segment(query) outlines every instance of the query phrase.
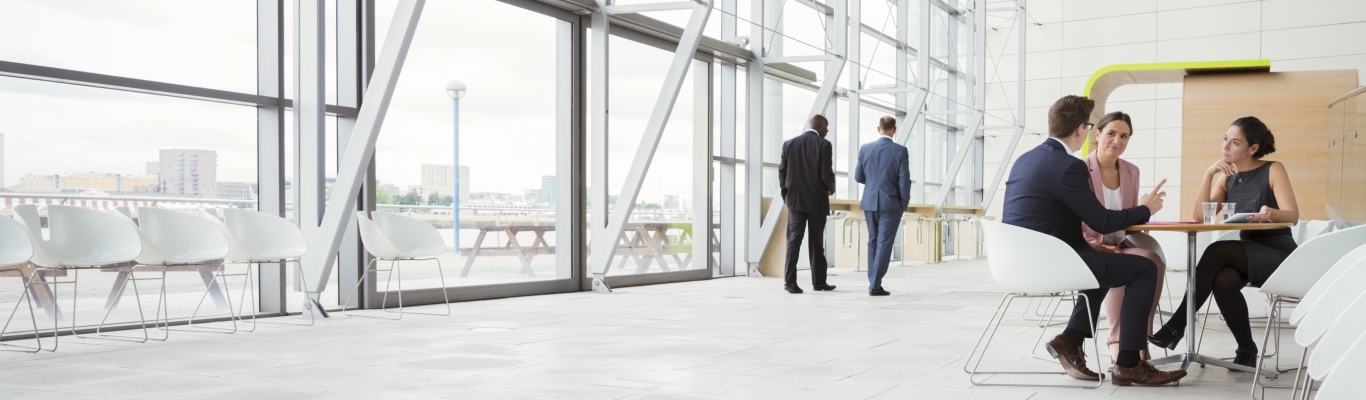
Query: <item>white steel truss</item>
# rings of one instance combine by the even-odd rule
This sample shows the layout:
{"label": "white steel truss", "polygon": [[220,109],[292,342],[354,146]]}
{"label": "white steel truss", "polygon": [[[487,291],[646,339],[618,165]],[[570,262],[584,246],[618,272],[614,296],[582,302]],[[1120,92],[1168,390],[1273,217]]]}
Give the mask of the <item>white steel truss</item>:
{"label": "white steel truss", "polygon": [[[318,303],[318,296],[327,285],[347,225],[353,215],[358,194],[374,154],[376,141],[385,117],[426,0],[401,0],[396,9],[384,44],[380,50],[373,75],[365,92],[366,102],[362,105],[343,155],[338,161],[338,173],[333,189],[335,194],[329,198],[317,230],[305,233],[309,249],[302,262],[306,278],[305,287],[309,297],[315,306],[308,308],[314,312],[325,315]],[[301,207],[300,213],[310,211]]]}
{"label": "white steel truss", "polygon": [[[594,132],[594,150],[601,149],[603,157],[595,162],[595,167],[601,164],[602,170],[594,169],[595,181],[605,183],[593,189],[601,194],[594,196],[604,201],[594,208],[605,212],[592,216],[592,240],[590,246],[589,265],[592,275],[592,287],[594,291],[606,293],[612,291],[604,279],[618,248],[615,238],[622,234],[639,194],[673,109],[702,37],[704,28],[713,7],[708,1],[700,0],[693,5],[687,25],[682,34],[639,146],[623,187],[609,217],[605,211],[607,186],[606,165],[607,131]],[[594,82],[592,93],[596,103],[606,104],[608,78]],[[708,223],[708,228],[702,232],[693,231],[703,238],[702,243],[709,243],[710,228]],[[604,108],[594,114],[594,118],[607,118],[608,109]],[[606,65],[604,55],[596,59]],[[598,14],[609,14],[605,9]],[[605,19],[606,15],[593,17]],[[606,120],[600,124],[605,128]]]}

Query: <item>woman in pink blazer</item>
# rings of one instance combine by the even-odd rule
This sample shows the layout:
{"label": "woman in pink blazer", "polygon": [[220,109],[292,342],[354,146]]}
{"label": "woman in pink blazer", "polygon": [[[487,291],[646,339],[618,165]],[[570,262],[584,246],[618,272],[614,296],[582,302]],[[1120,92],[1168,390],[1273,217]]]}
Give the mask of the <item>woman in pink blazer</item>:
{"label": "woman in pink blazer", "polygon": [[[1119,158],[1125,150],[1132,133],[1132,124],[1129,115],[1119,112],[1112,112],[1104,116],[1096,125],[1098,133],[1093,142],[1095,151],[1085,161],[1091,174],[1091,185],[1097,197],[1106,208],[1116,210],[1134,207],[1137,203],[1140,181],[1139,169],[1134,165]],[[1093,248],[1103,252],[1129,254],[1145,257],[1156,263],[1157,285],[1148,319],[1147,334],[1151,334],[1153,317],[1157,309],[1165,273],[1165,265],[1160,255],[1162,251],[1153,238],[1141,233],[1127,233],[1123,231],[1103,235],[1092,230],[1083,224],[1084,236]],[[1103,307],[1110,325],[1108,345],[1113,355],[1117,356],[1120,333],[1119,319],[1125,287],[1111,288],[1104,301]],[[1150,358],[1145,350],[1142,355],[1145,360]]]}

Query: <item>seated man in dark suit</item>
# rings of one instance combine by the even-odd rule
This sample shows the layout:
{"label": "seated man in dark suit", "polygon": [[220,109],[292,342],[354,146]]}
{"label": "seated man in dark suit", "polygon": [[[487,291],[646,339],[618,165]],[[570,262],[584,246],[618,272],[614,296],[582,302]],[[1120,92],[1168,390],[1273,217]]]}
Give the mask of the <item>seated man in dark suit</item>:
{"label": "seated man in dark suit", "polygon": [[1114,232],[1146,221],[1162,207],[1164,194],[1160,185],[1141,199],[1138,207],[1121,210],[1109,210],[1099,202],[1090,186],[1090,174],[1085,162],[1071,154],[1083,144],[1093,124],[1088,121],[1095,103],[1087,98],[1069,95],[1058,100],[1049,109],[1049,139],[1017,158],[1007,182],[1002,222],[1054,236],[1073,248],[1095,276],[1101,287],[1084,291],[1087,302],[1077,302],[1065,331],[1046,344],[1048,351],[1059,359],[1069,376],[1084,380],[1097,380],[1100,376],[1087,368],[1082,342],[1092,334],[1104,295],[1109,288],[1124,286],[1126,290],[1122,304],[1120,350],[1111,370],[1112,382],[1116,385],[1163,385],[1178,381],[1187,374],[1184,370],[1163,372],[1141,359],[1139,352],[1147,348],[1146,333],[1148,313],[1156,287],[1155,265],[1148,259],[1136,255],[1101,253],[1089,246],[1082,234],[1081,223],[1102,234]]}

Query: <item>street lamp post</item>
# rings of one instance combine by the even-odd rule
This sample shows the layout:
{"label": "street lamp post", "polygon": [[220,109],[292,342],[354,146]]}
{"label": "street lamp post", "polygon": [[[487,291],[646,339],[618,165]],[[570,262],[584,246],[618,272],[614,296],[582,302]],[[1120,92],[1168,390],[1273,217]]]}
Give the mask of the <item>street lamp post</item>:
{"label": "street lamp post", "polygon": [[456,257],[460,255],[460,167],[460,136],[459,132],[460,100],[466,93],[466,87],[461,81],[450,81],[446,87],[446,93],[453,101],[454,150],[453,155],[453,179],[452,202],[453,238],[454,250]]}

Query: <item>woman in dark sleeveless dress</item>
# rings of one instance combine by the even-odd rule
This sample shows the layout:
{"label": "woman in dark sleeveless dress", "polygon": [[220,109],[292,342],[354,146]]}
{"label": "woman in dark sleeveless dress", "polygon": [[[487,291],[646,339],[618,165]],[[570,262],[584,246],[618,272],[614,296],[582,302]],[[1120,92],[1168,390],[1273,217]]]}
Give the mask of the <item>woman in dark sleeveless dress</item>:
{"label": "woman in dark sleeveless dress", "polygon": [[[1237,213],[1259,213],[1248,218],[1252,222],[1296,222],[1299,217],[1296,200],[1285,167],[1278,162],[1261,160],[1262,157],[1275,151],[1273,135],[1264,123],[1252,116],[1236,119],[1224,135],[1221,158],[1206,171],[1195,198],[1194,220],[1203,220],[1201,202],[1232,202]],[[1211,293],[1237,342],[1234,363],[1254,368],[1257,348],[1251,332],[1247,304],[1240,290],[1249,283],[1259,287],[1296,247],[1289,228],[1272,230],[1242,231],[1239,241],[1216,241],[1206,249],[1196,267],[1194,284],[1195,290],[1195,309],[1199,309]],[[1175,349],[1186,328],[1186,318],[1171,319],[1148,339],[1153,345]],[[1185,316],[1190,299],[1186,298],[1175,312],[1175,316]]]}

